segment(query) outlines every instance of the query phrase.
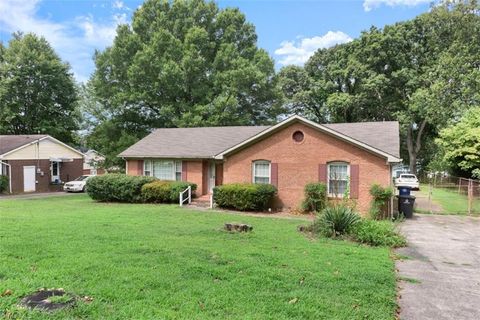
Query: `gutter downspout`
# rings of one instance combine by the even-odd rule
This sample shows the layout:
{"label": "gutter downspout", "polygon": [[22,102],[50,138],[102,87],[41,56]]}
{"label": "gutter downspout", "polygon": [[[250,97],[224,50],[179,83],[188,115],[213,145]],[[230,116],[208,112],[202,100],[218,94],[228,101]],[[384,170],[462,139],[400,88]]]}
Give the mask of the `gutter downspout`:
{"label": "gutter downspout", "polygon": [[[389,212],[391,220],[393,221],[394,217],[393,212],[394,214],[394,209],[393,211],[394,205],[394,201],[395,193],[394,191],[394,196],[391,197],[390,200]],[[390,163],[390,188],[391,186],[392,190],[395,190],[395,187],[393,181],[393,165],[394,164]]]}
{"label": "gutter downspout", "polygon": [[9,185],[9,193],[12,193],[12,184],[11,169],[11,165],[0,160],[0,165],[4,165],[8,167],[8,171]]}

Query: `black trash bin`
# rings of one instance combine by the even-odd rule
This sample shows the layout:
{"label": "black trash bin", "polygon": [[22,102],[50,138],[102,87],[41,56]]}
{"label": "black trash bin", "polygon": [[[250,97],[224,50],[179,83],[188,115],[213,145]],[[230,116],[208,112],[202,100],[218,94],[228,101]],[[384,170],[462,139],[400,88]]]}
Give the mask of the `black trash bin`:
{"label": "black trash bin", "polygon": [[398,198],[398,208],[399,212],[403,214],[405,218],[412,218],[413,216],[413,211],[415,200],[415,196],[407,195],[399,195]]}

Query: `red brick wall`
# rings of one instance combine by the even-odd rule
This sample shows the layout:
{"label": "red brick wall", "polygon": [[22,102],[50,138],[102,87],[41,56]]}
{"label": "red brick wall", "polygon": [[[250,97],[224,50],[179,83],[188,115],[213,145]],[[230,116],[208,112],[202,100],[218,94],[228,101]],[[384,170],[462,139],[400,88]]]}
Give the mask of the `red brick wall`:
{"label": "red brick wall", "polygon": [[129,175],[136,176],[143,175],[143,160],[127,160],[127,174]]}
{"label": "red brick wall", "polygon": [[[36,173],[36,192],[62,191],[62,185],[51,185],[50,162],[48,159],[43,159],[39,160],[10,160],[7,162],[11,165],[12,183],[12,193],[22,193],[24,188],[23,179],[23,166],[34,166],[42,171],[43,171],[43,177],[40,173]],[[60,178],[62,182],[67,182],[77,178],[83,174],[83,159],[74,159],[73,162],[62,162],[60,165]]]}
{"label": "red brick wall", "polygon": [[[359,165],[359,174],[357,207],[361,213],[366,213],[369,209],[371,198],[369,194],[369,188],[374,182],[386,186],[390,184],[390,169],[384,158],[375,155],[310,127],[299,123],[295,123],[271,136],[253,145],[227,157],[223,167],[223,183],[252,182],[252,161],[262,159],[278,164],[278,197],[277,206],[288,208],[298,208],[303,197],[303,189],[306,183],[319,181],[319,165],[334,161],[343,161]],[[301,130],[304,134],[304,140],[300,143],[295,143],[292,138],[292,134],[297,130]]]}
{"label": "red brick wall", "polygon": [[187,164],[187,169],[186,180],[189,182],[197,184],[197,186],[196,195],[200,196],[204,194],[206,192],[203,185],[203,164],[202,160],[190,160],[188,161],[183,161],[182,166],[184,162],[185,163]]}

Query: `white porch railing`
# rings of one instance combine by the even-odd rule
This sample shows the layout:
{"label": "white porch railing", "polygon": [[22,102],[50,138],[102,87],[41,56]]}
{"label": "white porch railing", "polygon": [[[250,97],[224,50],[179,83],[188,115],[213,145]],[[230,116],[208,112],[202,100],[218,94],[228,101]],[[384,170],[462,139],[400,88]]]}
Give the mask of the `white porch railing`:
{"label": "white porch railing", "polygon": [[[191,186],[188,186],[187,188],[179,193],[179,205],[182,206],[187,200],[189,205],[190,203],[191,205]],[[187,196],[185,198],[185,194],[186,192]]]}

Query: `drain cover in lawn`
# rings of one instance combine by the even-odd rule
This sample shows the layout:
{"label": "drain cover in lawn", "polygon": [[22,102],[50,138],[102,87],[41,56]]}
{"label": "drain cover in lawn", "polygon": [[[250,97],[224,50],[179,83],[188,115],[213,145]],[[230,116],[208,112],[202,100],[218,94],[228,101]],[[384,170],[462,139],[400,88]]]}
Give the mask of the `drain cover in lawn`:
{"label": "drain cover in lawn", "polygon": [[39,309],[48,311],[52,311],[72,306],[75,304],[75,297],[72,295],[67,293],[62,289],[47,289],[49,290],[40,289],[40,290],[32,294],[25,297],[21,300],[20,305],[32,309]]}

